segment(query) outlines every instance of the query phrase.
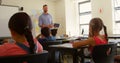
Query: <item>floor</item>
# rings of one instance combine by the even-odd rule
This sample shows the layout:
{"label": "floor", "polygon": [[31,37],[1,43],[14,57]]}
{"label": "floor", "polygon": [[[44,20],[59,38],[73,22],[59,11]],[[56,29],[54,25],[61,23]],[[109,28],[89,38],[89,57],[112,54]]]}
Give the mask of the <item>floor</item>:
{"label": "floor", "polygon": [[[72,56],[68,55],[70,56],[67,55],[63,57],[63,60],[60,60],[64,63],[73,63]],[[85,63],[87,63],[91,61],[90,59],[85,59]],[[80,63],[80,61],[78,62]]]}

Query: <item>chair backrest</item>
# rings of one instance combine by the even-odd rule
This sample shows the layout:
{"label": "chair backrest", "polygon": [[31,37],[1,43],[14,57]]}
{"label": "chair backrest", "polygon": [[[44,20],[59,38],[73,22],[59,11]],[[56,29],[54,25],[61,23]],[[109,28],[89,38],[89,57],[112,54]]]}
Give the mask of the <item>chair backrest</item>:
{"label": "chair backrest", "polygon": [[96,63],[114,63],[114,56],[116,51],[117,45],[118,44],[107,44],[105,45],[98,45],[93,48],[92,55],[93,61]]}
{"label": "chair backrest", "polygon": [[48,50],[50,45],[53,45],[62,44],[62,41],[60,40],[55,40],[57,41],[52,41],[40,42],[41,46],[42,45],[44,50]]}
{"label": "chair backrest", "polygon": [[28,63],[47,63],[48,59],[48,53],[49,52],[45,51],[42,53],[32,54],[20,55],[14,56],[10,56],[0,57],[0,63],[25,63],[23,62]]}

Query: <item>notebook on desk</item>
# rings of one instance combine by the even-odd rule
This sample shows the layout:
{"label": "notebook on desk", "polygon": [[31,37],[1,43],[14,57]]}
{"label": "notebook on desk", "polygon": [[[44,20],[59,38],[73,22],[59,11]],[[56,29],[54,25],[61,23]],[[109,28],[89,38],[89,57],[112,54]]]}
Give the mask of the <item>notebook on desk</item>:
{"label": "notebook on desk", "polygon": [[71,43],[63,43],[65,44],[53,45],[50,47],[62,47],[69,48],[73,48],[73,47]]}

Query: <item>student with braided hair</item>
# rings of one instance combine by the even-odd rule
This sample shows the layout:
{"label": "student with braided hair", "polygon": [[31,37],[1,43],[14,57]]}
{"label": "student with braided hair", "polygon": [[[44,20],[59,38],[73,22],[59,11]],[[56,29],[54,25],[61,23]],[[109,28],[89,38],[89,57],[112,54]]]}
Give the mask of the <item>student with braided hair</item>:
{"label": "student with braided hair", "polygon": [[38,41],[33,39],[32,32],[31,33],[32,29],[32,25],[31,20],[28,14],[24,12],[19,12],[15,14],[10,18],[8,25],[8,26],[10,30],[12,38],[16,41],[13,43],[4,43],[4,44],[0,46],[0,56],[8,56],[15,55],[28,54],[32,54],[40,52],[44,51],[43,50],[43,49],[39,42]]}

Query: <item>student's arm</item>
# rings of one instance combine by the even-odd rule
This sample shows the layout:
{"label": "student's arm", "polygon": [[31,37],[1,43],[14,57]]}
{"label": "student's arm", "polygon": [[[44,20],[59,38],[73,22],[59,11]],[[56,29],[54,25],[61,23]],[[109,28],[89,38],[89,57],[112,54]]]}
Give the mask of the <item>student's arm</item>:
{"label": "student's arm", "polygon": [[87,45],[91,45],[95,44],[94,39],[93,38],[89,38],[89,39],[78,42],[75,42],[72,44],[74,48],[75,48]]}
{"label": "student's arm", "polygon": [[43,48],[41,44],[37,41],[38,51],[39,52],[43,52]]}
{"label": "student's arm", "polygon": [[38,41],[39,40],[34,39],[35,44],[36,42],[37,47],[37,51],[36,52],[38,53],[43,51],[43,47],[42,46]]}

